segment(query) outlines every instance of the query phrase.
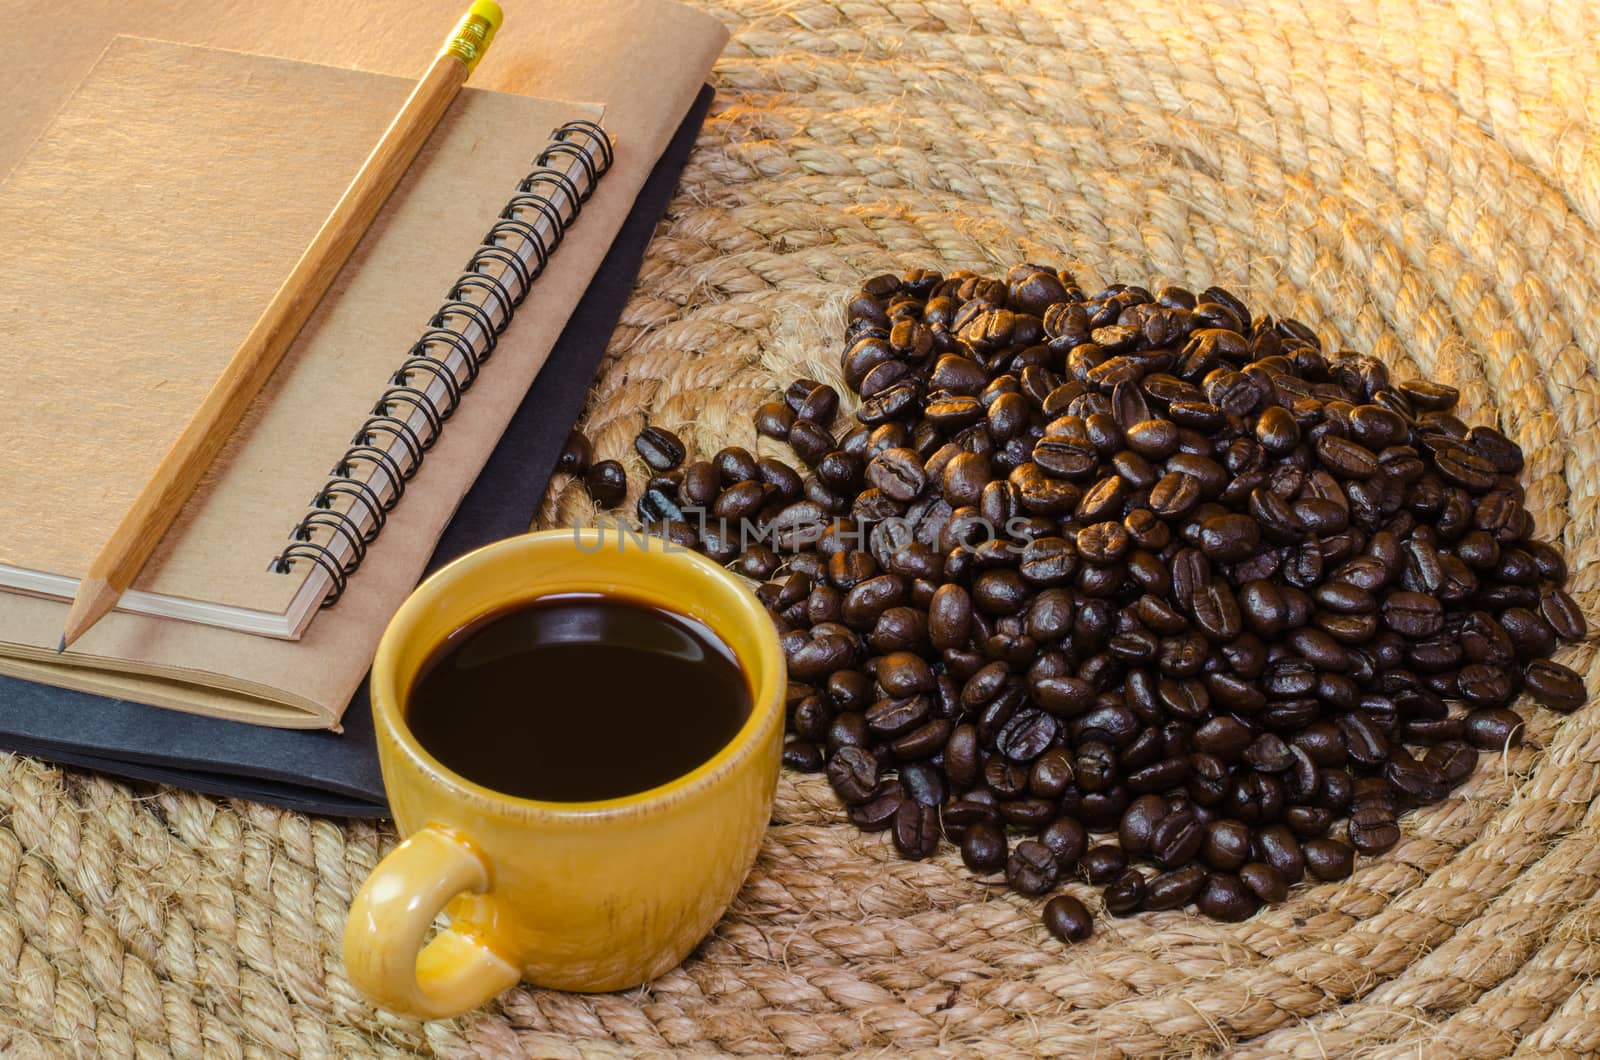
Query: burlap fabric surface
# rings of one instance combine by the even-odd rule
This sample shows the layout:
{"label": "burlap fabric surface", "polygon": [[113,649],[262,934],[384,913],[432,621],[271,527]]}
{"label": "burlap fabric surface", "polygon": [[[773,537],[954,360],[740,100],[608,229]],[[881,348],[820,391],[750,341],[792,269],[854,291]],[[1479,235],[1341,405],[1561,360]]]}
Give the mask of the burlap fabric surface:
{"label": "burlap fabric surface", "polygon": [[[1475,14],[1401,0],[1374,10],[1228,9],[1200,4],[729,0],[717,9],[735,33],[715,76],[721,94],[593,393],[586,420],[601,453],[639,468],[628,443],[647,420],[678,430],[701,452],[754,440],[747,410],[797,373],[835,379],[843,301],[865,275],[911,266],[1000,270],[1019,259],[1074,265],[1087,288],[1112,279],[1234,285],[1258,305],[1311,322],[1329,341],[1377,352],[1399,370],[1460,386],[1473,418],[1498,422],[1528,450],[1530,497],[1540,528],[1569,549],[1577,596],[1596,624],[1597,294],[1600,289],[1596,18],[1580,4],[1474,5]],[[394,841],[393,832],[122,783],[0,756],[0,1053],[211,1056],[519,1053],[575,1057],[640,1052],[828,1054],[896,1049],[1071,1055],[1422,1056],[1591,1055],[1600,1050],[1600,706],[1565,717],[1531,709],[1525,747],[1491,759],[1455,798],[1404,819],[1404,841],[1341,884],[1297,887],[1290,901],[1234,926],[1174,913],[1101,921],[1093,941],[1068,949],[1045,936],[1036,905],[972,878],[951,852],[915,865],[846,825],[823,781],[784,777],[769,838],[732,913],[685,966],[643,989],[593,998],[522,989],[464,1019],[425,1026],[375,1013],[349,987],[338,956],[342,917],[353,889]],[[558,481],[539,521],[552,526],[594,516],[580,489]],[[1600,686],[1592,644],[1559,655]]]}

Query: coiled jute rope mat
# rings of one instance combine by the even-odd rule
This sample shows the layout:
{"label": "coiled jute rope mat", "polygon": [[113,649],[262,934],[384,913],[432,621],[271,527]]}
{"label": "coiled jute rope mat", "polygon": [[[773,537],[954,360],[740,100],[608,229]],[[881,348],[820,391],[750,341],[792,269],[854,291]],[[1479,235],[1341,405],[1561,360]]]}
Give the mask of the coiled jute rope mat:
{"label": "coiled jute rope mat", "polygon": [[[1528,452],[1529,497],[1542,535],[1563,541],[1592,627],[1600,616],[1596,526],[1600,231],[1600,17],[1579,3],[1311,5],[987,0],[726,0],[716,8],[735,33],[716,75],[720,96],[593,392],[585,421],[602,455],[623,458],[642,482],[629,442],[647,420],[677,430],[704,455],[727,443],[755,445],[748,410],[797,373],[834,380],[845,300],[865,275],[913,266],[991,270],[1024,260],[1073,265],[1088,289],[1099,281],[1225,283],[1272,312],[1306,319],[1329,341],[1378,353],[1400,370],[1458,385],[1472,415],[1498,421]],[[1487,1056],[1600,1054],[1600,704],[1566,717],[1531,708],[1525,746],[1493,758],[1452,799],[1405,818],[1402,843],[1340,884],[1298,887],[1290,901],[1233,926],[1173,913],[1100,921],[1093,941],[1067,949],[1044,935],[1036,905],[971,878],[950,849],[928,864],[897,861],[884,839],[848,827],[822,780],[784,777],[769,840],[733,911],[689,963],[646,988],[611,996],[567,996],[525,988],[464,1019],[425,1026],[375,1013],[347,984],[337,948],[349,895],[394,839],[393,832],[143,787],[0,755],[0,1055],[354,1056],[389,1053],[597,1056],[642,1052],[835,1054],[905,1049],[999,1055]],[[539,522],[555,526],[595,516],[580,488],[557,481]],[[1560,654],[1600,690],[1593,643]]]}

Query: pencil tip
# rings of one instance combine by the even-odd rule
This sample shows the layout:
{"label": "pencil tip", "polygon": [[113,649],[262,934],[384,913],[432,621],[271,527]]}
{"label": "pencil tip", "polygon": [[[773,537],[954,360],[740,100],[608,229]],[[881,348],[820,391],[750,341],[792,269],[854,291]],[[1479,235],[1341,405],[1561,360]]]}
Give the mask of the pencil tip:
{"label": "pencil tip", "polygon": [[65,635],[63,634],[58,645],[57,652],[58,655],[64,653],[67,646],[67,641]]}

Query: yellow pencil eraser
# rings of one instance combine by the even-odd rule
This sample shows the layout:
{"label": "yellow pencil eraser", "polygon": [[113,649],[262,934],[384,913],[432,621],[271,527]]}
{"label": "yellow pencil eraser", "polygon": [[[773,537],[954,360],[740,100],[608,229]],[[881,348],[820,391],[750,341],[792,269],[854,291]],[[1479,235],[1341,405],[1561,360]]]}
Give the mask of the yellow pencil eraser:
{"label": "yellow pencil eraser", "polygon": [[444,48],[442,53],[453,55],[462,61],[470,74],[486,50],[503,20],[501,8],[492,0],[475,0],[468,12],[463,18]]}
{"label": "yellow pencil eraser", "polygon": [[483,18],[488,24],[487,36],[484,43],[485,47],[503,22],[503,14],[499,5],[492,0],[475,0],[469,11],[469,16],[477,16]]}

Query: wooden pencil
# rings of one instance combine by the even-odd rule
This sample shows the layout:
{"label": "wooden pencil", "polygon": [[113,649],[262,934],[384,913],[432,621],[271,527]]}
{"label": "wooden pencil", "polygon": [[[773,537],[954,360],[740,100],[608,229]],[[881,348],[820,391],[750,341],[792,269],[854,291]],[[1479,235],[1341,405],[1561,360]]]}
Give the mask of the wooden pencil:
{"label": "wooden pencil", "polygon": [[73,600],[57,652],[63,651],[113,608],[138,575],[349,256],[467,79],[501,23],[501,10],[490,0],[476,0],[410,95],[184,429],[94,559]]}

